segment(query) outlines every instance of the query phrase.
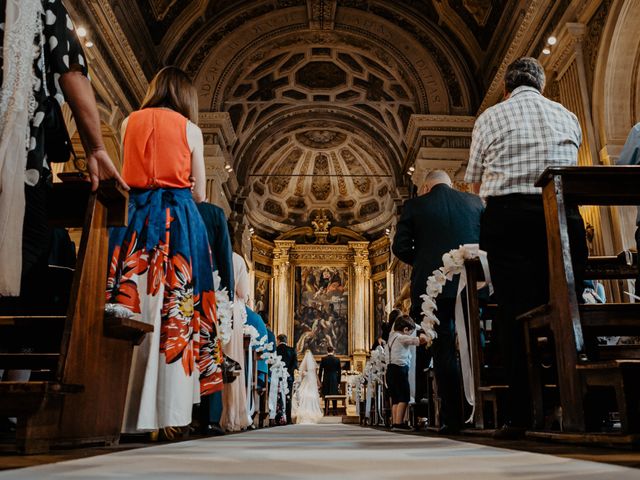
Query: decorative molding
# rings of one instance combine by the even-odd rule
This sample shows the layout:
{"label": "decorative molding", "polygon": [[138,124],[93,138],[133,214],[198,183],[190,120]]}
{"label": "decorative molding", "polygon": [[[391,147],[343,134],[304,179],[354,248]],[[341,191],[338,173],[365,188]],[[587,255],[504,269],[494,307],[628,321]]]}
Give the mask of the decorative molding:
{"label": "decorative molding", "polygon": [[148,86],[147,76],[138,61],[137,57],[110,4],[108,0],[99,0],[91,2],[83,2],[84,8],[88,9],[91,15],[91,19],[97,27],[97,29],[103,36],[109,54],[113,56],[125,77],[128,84],[137,98],[134,100],[141,101],[145,94]]}
{"label": "decorative molding", "polygon": [[337,0],[307,0],[307,9],[309,21],[308,25],[311,30],[333,30],[335,23],[335,18],[337,7]]}
{"label": "decorative molding", "polygon": [[576,55],[578,49],[581,45],[586,33],[586,25],[579,23],[565,23],[557,35],[558,40],[555,48],[553,49],[552,54],[543,59],[542,63],[545,68],[556,73],[556,80],[560,80]]}

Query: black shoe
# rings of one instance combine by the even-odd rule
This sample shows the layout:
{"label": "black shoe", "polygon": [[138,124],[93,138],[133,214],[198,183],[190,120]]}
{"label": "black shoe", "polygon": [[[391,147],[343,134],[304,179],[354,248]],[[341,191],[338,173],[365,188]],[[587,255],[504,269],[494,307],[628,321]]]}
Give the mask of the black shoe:
{"label": "black shoe", "polygon": [[411,431],[414,429],[413,428],[406,424],[393,424],[392,429],[392,431]]}
{"label": "black shoe", "polygon": [[207,424],[203,430],[203,434],[211,436],[220,436],[225,435],[225,431],[223,430],[219,424],[215,423],[213,424]]}
{"label": "black shoe", "polygon": [[442,425],[436,432],[437,434],[442,435],[458,435],[460,432],[460,427],[453,426],[447,425]]}
{"label": "black shoe", "polygon": [[493,439],[515,440],[524,438],[525,433],[526,429],[523,427],[518,427],[507,424],[504,424],[500,429],[496,429],[493,435]]}

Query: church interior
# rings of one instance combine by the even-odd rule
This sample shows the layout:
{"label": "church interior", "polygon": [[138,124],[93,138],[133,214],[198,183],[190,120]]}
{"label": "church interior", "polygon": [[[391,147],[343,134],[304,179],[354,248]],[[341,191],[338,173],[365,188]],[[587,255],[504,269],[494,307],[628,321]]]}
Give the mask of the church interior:
{"label": "church interior", "polygon": [[[157,72],[170,64],[186,72],[197,92],[198,126],[202,132],[206,202],[218,206],[228,223],[229,244],[246,271],[244,301],[274,344],[284,335],[301,365],[307,350],[320,362],[332,354],[342,363],[338,391],[322,394],[323,419],[316,425],[281,425],[290,388],[277,370],[283,359],[263,360],[264,345],[246,327],[240,341],[244,402],[250,404],[251,423],[221,436],[189,427],[133,434],[121,430],[139,346],[154,335],[154,325],[105,309],[104,291],[109,270],[109,228],[132,222],[132,194],[106,180],[95,193],[77,179],[89,173],[85,143],[69,103],[61,109],[75,155],[66,162],[52,164],[51,224],[63,228],[75,246],[76,264],[51,274],[64,299],[53,311],[1,311],[0,321],[0,371],[30,371],[32,376],[0,380],[0,417],[16,422],[0,432],[0,478],[408,478],[417,474],[438,478],[639,478],[640,470],[640,327],[636,209],[640,202],[640,166],[616,166],[631,130],[640,120],[640,0],[63,0],[85,55],[106,151],[120,172],[123,167],[123,121],[140,108]],[[497,302],[475,291],[490,280],[482,251],[459,248],[464,257],[455,272],[465,279],[463,327],[456,336],[461,372],[458,398],[466,424],[449,434],[432,359],[415,367],[406,417],[408,432],[389,431],[393,417],[383,370],[388,360],[379,345],[393,309],[413,316],[412,267],[393,252],[405,203],[418,198],[433,171],[446,172],[452,189],[474,196],[479,190],[465,178],[477,119],[505,98],[505,74],[520,57],[536,58],[547,76],[543,94],[575,115],[582,135],[575,166],[548,170],[538,179],[546,221],[548,277],[541,281],[549,301],[517,318],[526,342],[528,423],[517,441],[493,438],[509,411],[509,388],[498,347]],[[584,222],[588,258],[584,275],[596,297],[592,305],[576,298],[566,212],[577,205]],[[27,350],[17,345],[27,333],[32,341]]]}

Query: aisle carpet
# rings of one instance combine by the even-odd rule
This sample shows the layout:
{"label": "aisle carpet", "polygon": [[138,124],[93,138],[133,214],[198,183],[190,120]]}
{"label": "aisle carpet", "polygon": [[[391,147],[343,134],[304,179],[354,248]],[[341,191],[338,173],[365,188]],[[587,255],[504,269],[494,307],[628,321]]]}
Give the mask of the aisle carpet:
{"label": "aisle carpet", "polygon": [[268,480],[273,479],[400,479],[508,479],[619,480],[640,478],[640,471],[617,466],[471,444],[448,439],[391,433],[350,425],[323,424],[310,426],[296,425],[151,447],[18,470],[0,472],[0,479],[81,479],[85,480],[126,479],[207,479],[218,478]]}

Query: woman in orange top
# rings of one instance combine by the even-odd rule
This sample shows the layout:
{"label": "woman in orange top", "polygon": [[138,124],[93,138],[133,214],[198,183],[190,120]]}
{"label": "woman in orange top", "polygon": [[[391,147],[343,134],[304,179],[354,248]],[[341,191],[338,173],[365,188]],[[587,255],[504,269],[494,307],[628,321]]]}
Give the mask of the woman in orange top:
{"label": "woman in orange top", "polygon": [[[131,433],[188,425],[191,421],[192,405],[200,402],[201,397],[222,389],[221,363],[222,355],[217,333],[216,307],[211,257],[206,231],[195,203],[203,201],[205,194],[205,174],[202,133],[197,126],[197,92],[186,74],[176,67],[165,67],[153,79],[140,109],[125,120],[122,129],[124,164],[122,176],[131,188],[129,200],[129,226],[110,231],[110,264],[107,289],[108,308],[122,311],[154,326],[154,330],[136,350],[130,377],[123,431]],[[192,194],[190,176],[195,182]]]}

